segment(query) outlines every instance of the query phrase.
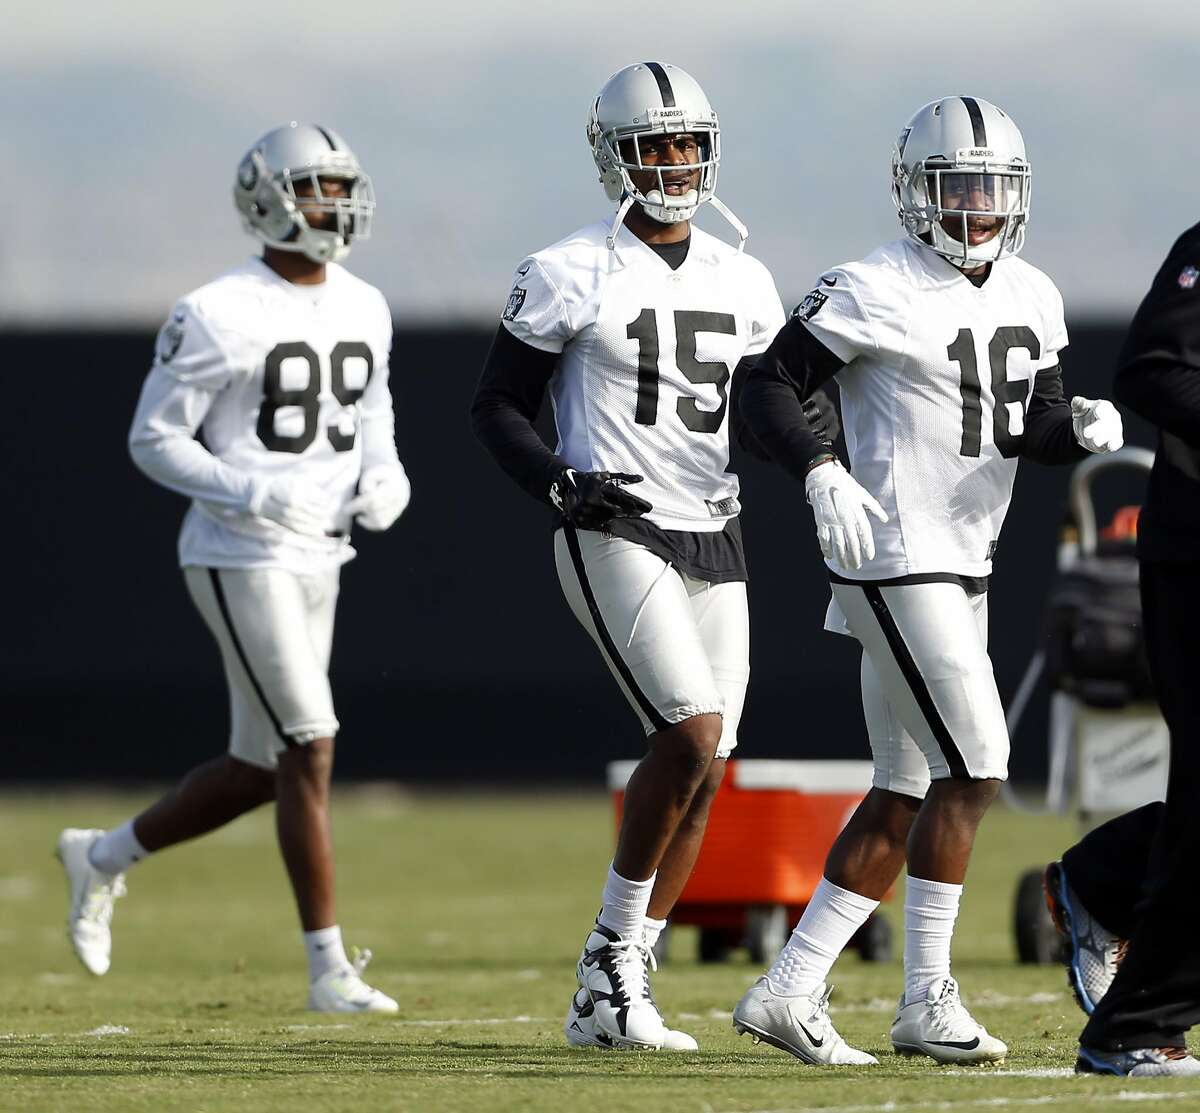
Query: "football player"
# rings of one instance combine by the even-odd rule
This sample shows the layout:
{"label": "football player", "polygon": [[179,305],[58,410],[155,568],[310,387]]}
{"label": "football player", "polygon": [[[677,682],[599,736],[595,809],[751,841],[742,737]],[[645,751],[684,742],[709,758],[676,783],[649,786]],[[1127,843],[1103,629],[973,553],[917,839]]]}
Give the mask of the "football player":
{"label": "football player", "polygon": [[[750,373],[743,392],[744,416],[763,447],[806,487],[833,587],[826,627],[862,643],[861,694],[875,769],[872,788],[829,852],[822,880],[782,954],[735,1008],[734,1026],[808,1059],[814,1042],[800,1021],[838,956],[906,864],[904,990],[890,1035],[896,1051],[960,1064],[1000,1059],[1007,1049],[970,1016],[950,972],[951,939],[976,828],[1007,773],[1009,739],[987,649],[987,585],[1019,458],[1064,465],[1122,445],[1122,422],[1111,402],[1063,398],[1059,353],[1067,344],[1061,295],[1047,276],[1018,257],[1028,220],[1031,171],[1020,131],[1004,111],[976,97],[948,97],[923,106],[902,130],[893,153],[893,197],[905,234],[864,258],[826,272]],[[810,434],[798,401],[836,377],[852,472]]]}
{"label": "football player", "polygon": [[[616,853],[604,884],[599,915],[585,942],[564,1033],[573,1046],[695,1049],[692,1037],[667,1029],[650,993],[651,949],[694,864],[714,793],[734,745],[748,677],[746,570],[739,522],[738,480],[729,470],[730,380],[740,362],[763,351],[784,320],[779,298],[767,269],[740,250],[746,230],[714,196],[721,150],[717,116],[696,79],[674,65],[643,61],[613,74],[590,106],[586,138],[615,215],[588,225],[521,261],[473,402],[472,417],[477,435],[503,469],[531,496],[555,510],[554,557],[562,590],[573,613],[595,643],[648,736],[648,752],[628,782]],[[725,216],[738,232],[737,249],[691,225],[692,216],[706,203]],[[552,452],[532,425],[549,388],[559,441]]]}
{"label": "football player", "polygon": [[109,831],[67,829],[57,843],[70,888],[69,935],[86,969],[103,975],[110,965],[113,900],[124,893],[124,872],[147,855],[211,831],[268,801],[275,800],[278,838],[298,906],[310,972],[309,1009],[338,1012],[395,1012],[397,1003],[361,980],[365,958],[349,961],[335,912],[329,789],[337,727],[328,674],[340,566],[355,555],[349,538],[353,521],[370,530],[387,530],[405,509],[411,489],[394,444],[394,418],[387,378],[392,319],[383,295],[339,266],[355,242],[367,238],[375,205],[370,180],[343,139],[329,128],[294,123],[267,132],[240,161],[232,194],[246,228],[264,243],[263,251],[179,300],[163,328],[128,438],[133,461],[152,479],[192,500],[178,542],[186,588],[218,644],[229,689],[231,725],[228,753],[193,769],[172,791],[132,819]]}

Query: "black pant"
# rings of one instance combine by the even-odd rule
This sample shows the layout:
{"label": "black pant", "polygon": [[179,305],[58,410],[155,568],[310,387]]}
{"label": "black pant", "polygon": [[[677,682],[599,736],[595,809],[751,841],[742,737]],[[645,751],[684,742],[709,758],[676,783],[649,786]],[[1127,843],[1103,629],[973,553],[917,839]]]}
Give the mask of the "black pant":
{"label": "black pant", "polygon": [[1162,802],[1155,802],[1120,815],[1089,832],[1081,841],[1063,854],[1062,862],[1071,887],[1088,913],[1109,931],[1125,940],[1131,938],[1145,910],[1152,849],[1165,806]]}
{"label": "black pant", "polygon": [[1063,857],[1068,879],[1084,904],[1110,931],[1128,935],[1131,944],[1112,984],[1087,1023],[1080,1040],[1085,1046],[1112,1050],[1185,1045],[1184,1032],[1200,1019],[1200,940],[1193,923],[1200,858],[1200,591],[1200,564],[1141,561],[1141,593],[1148,655],[1157,696],[1170,731],[1170,771],[1166,804],[1139,809],[1095,831]]}

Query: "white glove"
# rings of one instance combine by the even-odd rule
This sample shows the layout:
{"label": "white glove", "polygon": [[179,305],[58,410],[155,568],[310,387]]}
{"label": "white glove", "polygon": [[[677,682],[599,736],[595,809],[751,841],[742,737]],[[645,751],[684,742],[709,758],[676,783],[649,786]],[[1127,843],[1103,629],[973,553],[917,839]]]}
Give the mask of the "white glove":
{"label": "white glove", "polygon": [[252,493],[247,509],[253,515],[271,520],[293,531],[307,536],[324,537],[332,529],[335,506],[333,499],[322,487],[300,478],[284,476],[268,480],[257,485]]}
{"label": "white glove", "polygon": [[365,471],[359,481],[359,494],[347,506],[346,511],[368,530],[383,531],[393,525],[403,512],[410,501],[411,485],[403,468],[385,466]]}
{"label": "white glove", "polygon": [[1071,407],[1074,435],[1079,444],[1091,453],[1103,453],[1115,451],[1123,446],[1123,426],[1121,416],[1113,404],[1106,400],[1090,400],[1076,395],[1071,401]]}
{"label": "white glove", "polygon": [[843,567],[853,569],[860,567],[864,559],[873,559],[875,551],[871,525],[865,511],[869,511],[882,523],[889,519],[880,504],[835,460],[815,466],[807,475],[805,482],[807,500],[813,508],[820,548],[824,556],[834,560]]}

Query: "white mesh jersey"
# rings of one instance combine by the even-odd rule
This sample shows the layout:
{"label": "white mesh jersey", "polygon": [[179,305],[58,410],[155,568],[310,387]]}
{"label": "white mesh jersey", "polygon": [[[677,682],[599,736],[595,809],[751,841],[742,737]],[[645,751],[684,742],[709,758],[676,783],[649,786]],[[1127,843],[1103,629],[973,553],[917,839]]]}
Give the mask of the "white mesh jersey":
{"label": "white mesh jersey", "polygon": [[883,246],[862,260],[826,272],[797,312],[811,333],[847,365],[836,376],[842,399],[842,422],[855,478],[879,500],[890,519],[885,525],[871,519],[877,556],[853,572],[827,562],[839,575],[861,581],[941,572],[986,577],[1012,493],[1027,408],[1037,372],[1054,366],[1067,342],[1061,295],[1049,277],[1018,257],[995,262],[984,284],[978,288],[938,255],[905,238]]}
{"label": "white mesh jersey", "polygon": [[607,247],[608,222],[588,226],[522,261],[502,320],[513,335],[532,346],[561,355],[549,385],[559,440],[557,451],[574,469],[628,472],[645,477],[632,491],[654,506],[645,517],[665,530],[718,531],[739,511],[737,477],[728,471],[728,387],[738,360],[764,351],[785,320],[771,275],[761,263],[692,225],[688,256],[677,270],[622,226],[613,251]]}
{"label": "white mesh jersey", "polygon": [[[397,466],[388,361],[392,330],[390,312],[381,292],[335,264],[327,265],[325,283],[306,287],[285,281],[259,259],[253,257],[178,301],[158,337],[156,354],[130,434],[131,446],[144,448],[137,461],[159,481],[194,498],[178,539],[180,563],[213,567],[284,567],[303,573],[343,563],[355,554],[348,541],[350,522],[342,508],[353,498],[361,471],[372,465]],[[330,537],[310,539],[244,509],[251,483],[281,476],[298,476],[327,490],[339,509],[329,523]],[[199,429],[204,446],[190,438]]]}

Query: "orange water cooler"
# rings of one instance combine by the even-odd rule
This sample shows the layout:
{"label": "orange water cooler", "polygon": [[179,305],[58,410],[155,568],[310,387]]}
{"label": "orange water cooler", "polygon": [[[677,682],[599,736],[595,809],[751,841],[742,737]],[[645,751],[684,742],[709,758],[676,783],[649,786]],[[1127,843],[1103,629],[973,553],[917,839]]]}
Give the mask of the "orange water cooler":
{"label": "orange water cooler", "polygon": [[[700,928],[699,944],[701,961],[720,961],[736,946],[746,946],[756,964],[771,960],[782,946],[818,884],[828,849],[871,785],[872,763],[855,761],[733,760],[714,800],[705,839],[697,864],[671,917],[671,925],[690,924]],[[889,921],[874,915],[852,942],[865,960],[886,961],[892,955],[892,936]],[[613,794],[618,826],[622,812],[625,786],[637,762],[612,762],[608,768],[608,785]],[[658,956],[664,958],[669,933],[665,933]]]}

